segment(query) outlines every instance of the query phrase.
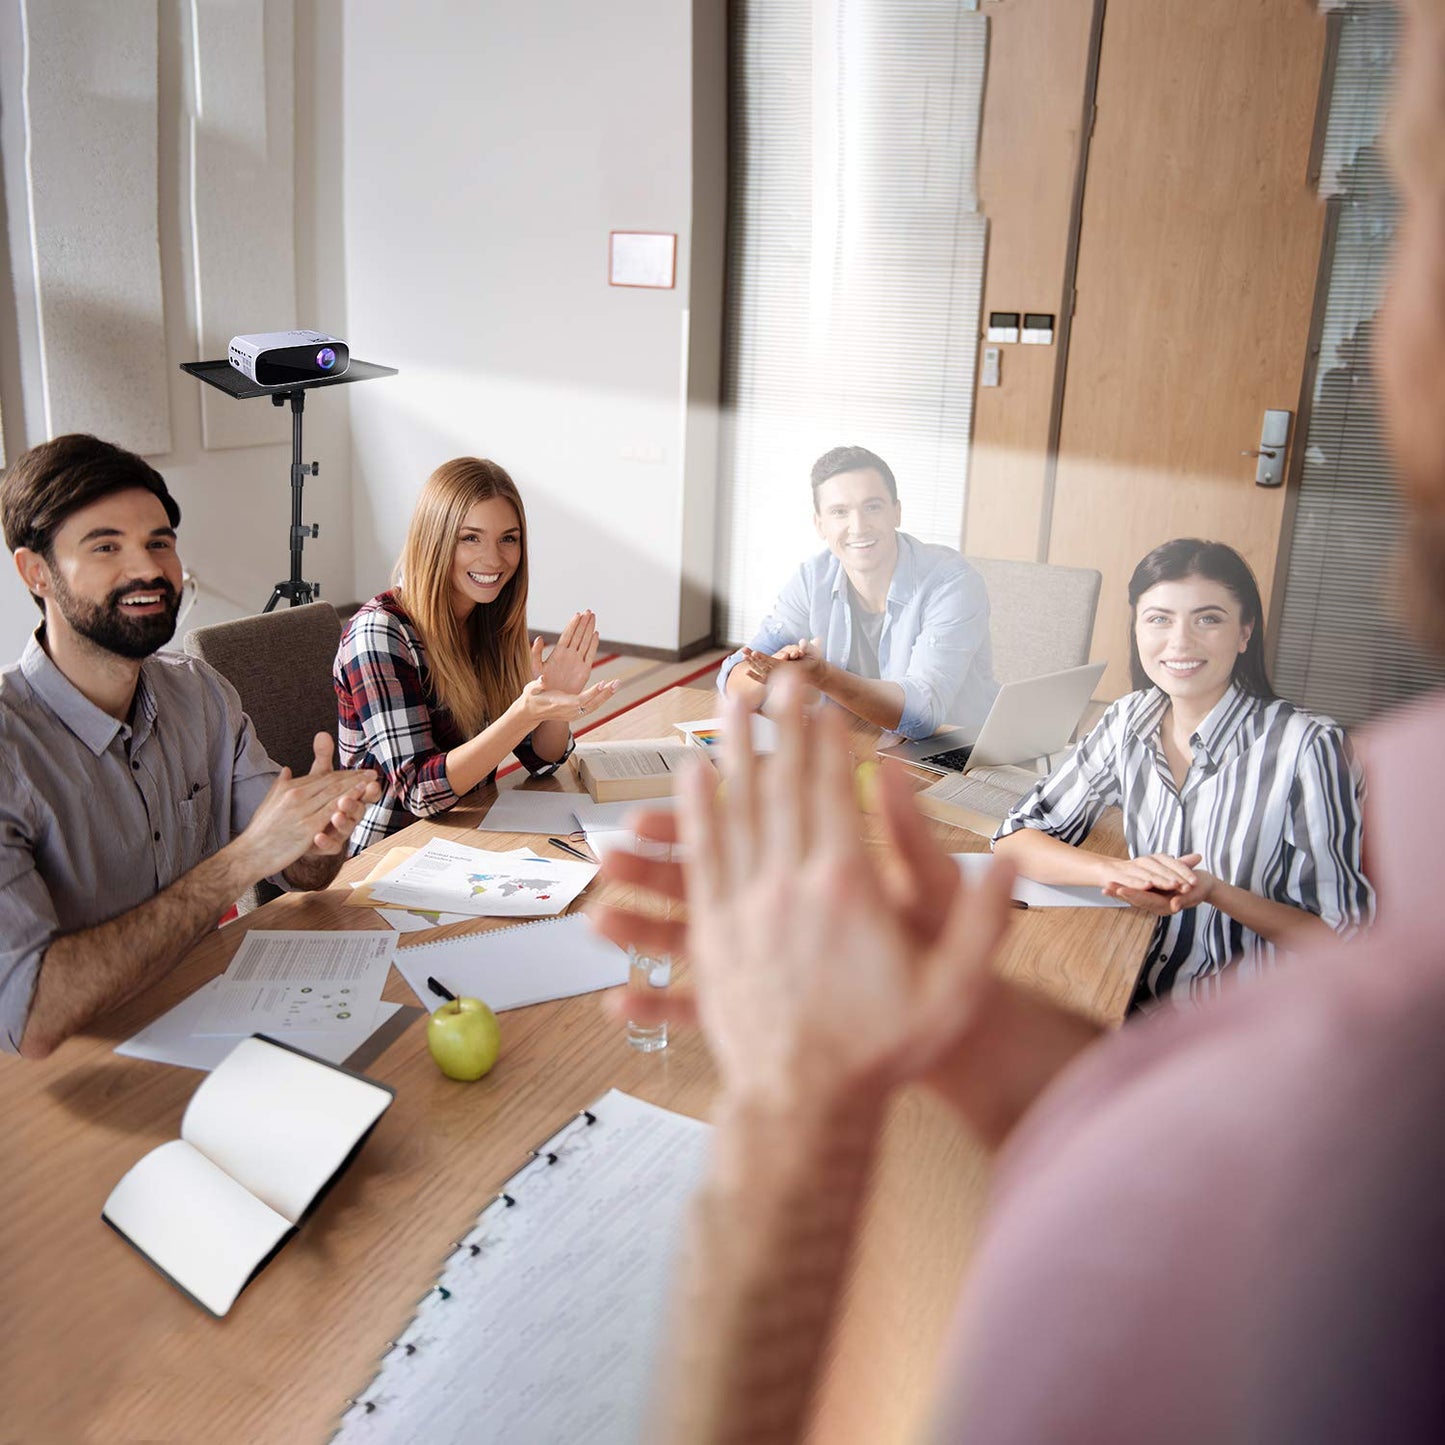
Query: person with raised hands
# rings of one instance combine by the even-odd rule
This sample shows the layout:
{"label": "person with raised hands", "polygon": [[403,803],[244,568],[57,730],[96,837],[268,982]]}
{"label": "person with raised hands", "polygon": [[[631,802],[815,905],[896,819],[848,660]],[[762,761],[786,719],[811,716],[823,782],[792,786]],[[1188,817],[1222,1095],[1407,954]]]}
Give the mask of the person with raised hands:
{"label": "person with raised hands", "polygon": [[420,818],[443,813],[474,788],[493,779],[500,763],[511,753],[536,777],[553,774],[573,749],[571,726],[613,695],[617,682],[589,682],[600,643],[595,616],[589,611],[574,613],[549,652],[540,638],[527,644],[528,553],[523,502],[511,477],[494,461],[462,456],[435,469],[417,501],[393,587],[365,603],[347,624],[334,667],[341,759],[374,768],[383,780],[383,795],[369,808],[350,840],[353,853]]}
{"label": "person with raised hands", "polygon": [[[1382,725],[1362,745],[1370,766],[1373,870],[1381,905],[1371,930],[1305,944],[1306,955],[1196,1011],[1163,1010],[1110,1035],[991,975],[987,957],[1005,924],[1003,873],[974,888],[954,881],[895,778],[884,776],[883,813],[894,856],[878,869],[857,849],[836,728],[806,754],[795,698],[783,722],[786,761],[714,798],[710,784],[689,778],[681,819],[684,865],[609,855],[612,876],[687,899],[691,918],[665,938],[691,960],[697,994],[650,1004],[700,1021],[720,1065],[712,1160],[698,1199],[665,1360],[659,1439],[768,1445],[802,1438],[888,1090],[915,1077],[936,1087],[986,1143],[1002,1146],[951,1335],[941,1355],[931,1439],[1004,1445],[1251,1441],[1435,1441],[1445,1437],[1440,1358],[1445,1232],[1445,950],[1433,910],[1437,823],[1445,807],[1445,695],[1435,693]],[[1412,624],[1423,642],[1445,652],[1445,71],[1445,0],[1409,0],[1393,141],[1402,205],[1396,268],[1378,332],[1387,417],[1407,503]],[[608,936],[662,942],[659,923],[609,908],[597,916]],[[793,848],[782,883],[761,864]],[[671,826],[650,813],[637,826],[665,838]],[[612,1006],[637,1017],[643,999],[630,995]]]}
{"label": "person with raised hands", "polygon": [[380,790],[371,771],[333,772],[334,742],[317,733],[309,774],[294,778],[265,754],[231,684],[199,659],[160,651],[175,633],[182,574],[175,538],[181,514],[162,477],[140,457],[92,436],[75,434],[38,445],[14,460],[0,485],[5,537],[21,577],[44,616],[18,664],[0,672],[0,1049],[42,1059],[75,1033],[167,974],[243,893],[263,877],[299,890],[326,888],[338,871],[347,837]]}
{"label": "person with raised hands", "polygon": [[729,700],[724,750],[728,784],[721,803],[714,796],[715,774],[703,763],[685,777],[679,814],[645,809],[633,821],[641,836],[684,843],[687,865],[621,851],[606,855],[606,876],[687,902],[686,924],[604,904],[591,910],[596,926],[617,942],[687,955],[696,991],[620,996],[608,1006],[634,1019],[701,1023],[718,1065],[721,1083],[712,1171],[699,1203],[673,1368],[668,1375],[665,1439],[791,1440],[801,1429],[856,1226],[887,1099],[906,1080],[925,1078],[990,1142],[1004,1138],[1046,1082],[1097,1035],[1097,1027],[1000,980],[988,964],[1009,923],[1011,868],[1001,862],[973,886],[933,842],[898,772],[882,778],[882,812],[897,866],[883,868],[864,845],[843,716],[832,710],[805,724],[802,680],[788,675],[778,684],[778,751],[765,765],[752,756],[744,710]]}

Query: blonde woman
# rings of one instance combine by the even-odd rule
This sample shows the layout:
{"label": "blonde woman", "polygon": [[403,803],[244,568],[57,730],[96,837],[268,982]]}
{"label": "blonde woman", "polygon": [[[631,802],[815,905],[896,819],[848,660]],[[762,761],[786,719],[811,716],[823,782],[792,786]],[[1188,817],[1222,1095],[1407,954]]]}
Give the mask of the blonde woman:
{"label": "blonde woman", "polygon": [[539,637],[529,648],[526,618],[528,579],[525,512],[517,488],[503,468],[489,460],[466,457],[446,462],[430,476],[417,503],[393,587],[365,604],[348,623],[333,670],[339,705],[339,751],[344,765],[374,768],[384,789],[350,837],[351,854],[420,818],[444,812],[475,787],[491,778],[509,752],[537,777],[553,773],[573,748],[570,726],[613,693],[616,683],[588,684],[600,641],[592,612],[575,613],[548,655]]}

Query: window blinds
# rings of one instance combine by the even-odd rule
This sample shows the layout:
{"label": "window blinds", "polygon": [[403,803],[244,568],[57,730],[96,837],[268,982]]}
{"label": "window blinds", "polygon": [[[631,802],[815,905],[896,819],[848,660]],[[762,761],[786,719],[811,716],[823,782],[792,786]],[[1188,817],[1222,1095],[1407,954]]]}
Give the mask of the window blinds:
{"label": "window blinds", "polygon": [[1415,645],[1397,619],[1394,584],[1406,513],[1395,488],[1372,352],[1375,323],[1393,246],[1396,202],[1380,139],[1391,87],[1398,20],[1392,4],[1337,4],[1322,6],[1341,11],[1341,28],[1320,180],[1321,193],[1331,201],[1333,238],[1319,362],[1306,434],[1297,510],[1288,558],[1274,670],[1276,687],[1292,700],[1353,726],[1445,680],[1445,666]]}
{"label": "window blinds", "polygon": [[905,531],[956,547],[962,532],[986,229],[977,207],[976,168],[988,22],[958,0],[738,0],[732,8],[730,205],[723,467],[719,503],[719,639],[743,642],[753,634],[784,580],[819,543],[813,528],[809,468],[821,453],[840,443],[868,446],[888,461],[898,480]]}

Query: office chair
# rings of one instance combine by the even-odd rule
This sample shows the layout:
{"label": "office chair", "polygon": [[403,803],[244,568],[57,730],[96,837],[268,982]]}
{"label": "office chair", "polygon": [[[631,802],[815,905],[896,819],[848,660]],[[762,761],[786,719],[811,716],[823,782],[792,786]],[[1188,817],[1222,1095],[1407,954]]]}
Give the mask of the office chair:
{"label": "office chair", "polygon": [[1031,562],[971,557],[965,559],[981,574],[988,592],[994,672],[1000,684],[1087,664],[1102,578],[1099,570]]}
{"label": "office chair", "polygon": [[[336,610],[327,602],[315,603],[194,629],[184,637],[184,651],[210,664],[234,686],[263,746],[274,761],[291,769],[294,775],[304,775],[313,765],[313,736],[320,731],[337,734],[337,704],[331,672],[342,631]],[[241,912],[279,895],[279,890],[264,881],[237,902]]]}

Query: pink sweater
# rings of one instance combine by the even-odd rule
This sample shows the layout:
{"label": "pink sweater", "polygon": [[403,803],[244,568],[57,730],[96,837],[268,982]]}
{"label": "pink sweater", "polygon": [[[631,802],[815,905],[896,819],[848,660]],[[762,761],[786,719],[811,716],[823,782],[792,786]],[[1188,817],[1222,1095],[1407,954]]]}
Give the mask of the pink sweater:
{"label": "pink sweater", "polygon": [[1191,1015],[1162,1015],[1127,1029],[1086,1054],[1040,1099],[1000,1158],[988,1217],[945,1358],[937,1439],[990,1445],[1111,1442],[1288,1442],[1445,1440],[1445,926],[1440,838],[1445,818],[1445,694],[1399,716],[1366,741],[1368,866],[1379,891],[1379,921],[1369,936],[1307,956]]}

